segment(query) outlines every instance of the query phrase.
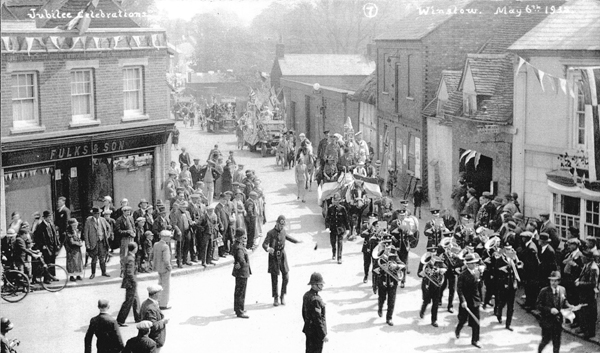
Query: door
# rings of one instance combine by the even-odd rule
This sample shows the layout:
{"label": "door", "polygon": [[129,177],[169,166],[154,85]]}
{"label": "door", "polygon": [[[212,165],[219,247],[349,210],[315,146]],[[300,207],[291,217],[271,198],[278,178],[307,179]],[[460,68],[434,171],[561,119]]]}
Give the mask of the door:
{"label": "door", "polygon": [[[475,158],[471,158],[465,165],[465,157],[460,161],[459,172],[464,174],[466,180],[468,185],[476,190],[478,195],[485,191],[490,191],[490,185],[493,178],[493,159],[483,155],[480,156],[477,166],[475,166]],[[460,156],[466,150],[460,149]]]}
{"label": "door", "polygon": [[88,176],[91,175],[91,158],[80,158],[57,163],[54,177],[55,179],[55,202],[61,196],[66,197],[66,205],[71,211],[71,217],[76,218],[81,224],[89,214],[91,205]]}

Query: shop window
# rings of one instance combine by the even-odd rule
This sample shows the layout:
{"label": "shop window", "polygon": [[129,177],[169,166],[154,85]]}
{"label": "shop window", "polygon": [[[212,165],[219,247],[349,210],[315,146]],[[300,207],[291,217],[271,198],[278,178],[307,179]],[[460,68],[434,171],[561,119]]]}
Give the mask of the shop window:
{"label": "shop window", "polygon": [[143,115],[143,82],[142,67],[127,67],[123,69],[123,82],[124,104],[124,115]]}
{"label": "shop window", "polygon": [[585,230],[585,235],[588,236],[600,237],[600,202],[594,201],[586,200],[586,207]]}
{"label": "shop window", "polygon": [[577,91],[577,95],[575,105],[575,123],[576,129],[575,134],[575,138],[578,148],[585,148],[586,141],[585,140],[586,131],[585,116],[585,104],[584,93],[582,87],[582,81],[578,80],[576,83]]}
{"label": "shop window", "polygon": [[45,210],[53,210],[52,199],[52,176],[55,170],[51,167],[42,167],[40,168],[10,171],[5,171],[5,191],[6,213],[7,220],[11,220],[11,214],[15,212],[20,214],[22,220],[33,224],[33,213],[37,211],[41,213]]}
{"label": "shop window", "polygon": [[113,178],[114,200],[120,200],[126,197],[132,204],[136,204],[142,197],[152,201],[153,167],[153,153],[142,153],[139,154],[115,157],[113,161]]}
{"label": "shop window", "polygon": [[558,194],[553,194],[553,206],[554,222],[561,236],[567,238],[567,229],[571,226],[579,228],[580,220],[580,198],[576,198]]}
{"label": "shop window", "polygon": [[71,71],[71,91],[72,111],[73,121],[88,120],[94,119],[94,105],[93,72],[90,68],[89,70],[75,70]]}
{"label": "shop window", "polygon": [[13,124],[14,128],[25,128],[39,125],[38,108],[37,75],[35,72],[23,72],[11,74],[12,88]]}

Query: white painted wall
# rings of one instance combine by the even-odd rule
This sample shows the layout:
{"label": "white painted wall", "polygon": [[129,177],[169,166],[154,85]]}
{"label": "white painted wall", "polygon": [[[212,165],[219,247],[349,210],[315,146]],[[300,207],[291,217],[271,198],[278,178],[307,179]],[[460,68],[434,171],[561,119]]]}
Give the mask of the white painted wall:
{"label": "white painted wall", "polygon": [[[428,182],[428,191],[431,208],[446,208],[450,209],[452,204],[450,197],[452,190],[452,142],[452,126],[440,125],[437,119],[432,118],[428,118],[427,122],[428,126],[428,137],[427,142],[428,146],[428,158],[427,165],[429,173]],[[439,180],[439,187],[436,186],[436,180]]]}

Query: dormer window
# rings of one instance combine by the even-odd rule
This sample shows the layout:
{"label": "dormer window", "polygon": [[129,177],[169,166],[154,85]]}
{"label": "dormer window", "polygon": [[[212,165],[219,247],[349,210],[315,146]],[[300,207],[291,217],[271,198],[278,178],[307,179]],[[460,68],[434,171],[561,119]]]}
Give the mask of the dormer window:
{"label": "dormer window", "polygon": [[464,115],[470,116],[475,114],[477,111],[477,96],[474,94],[463,92],[463,109]]}
{"label": "dormer window", "polygon": [[439,99],[439,96],[438,98],[436,112],[436,116],[441,118],[444,116],[444,112],[443,108],[447,101]]}

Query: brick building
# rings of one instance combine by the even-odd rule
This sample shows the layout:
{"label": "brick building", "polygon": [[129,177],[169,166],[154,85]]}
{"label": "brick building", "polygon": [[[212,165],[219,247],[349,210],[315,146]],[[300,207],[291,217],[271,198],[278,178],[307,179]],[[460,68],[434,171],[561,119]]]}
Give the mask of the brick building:
{"label": "brick building", "polygon": [[[237,78],[230,72],[218,72],[210,71],[205,73],[190,73],[188,82],[185,87],[195,96],[197,102],[201,102],[210,104],[213,97],[218,103],[222,99],[236,99],[238,103],[238,107],[246,107],[246,103],[248,99],[248,88]],[[241,112],[240,108],[238,108],[238,112]]]}
{"label": "brick building", "polygon": [[[434,98],[439,85],[443,70],[459,70],[463,67],[467,53],[478,53],[490,46],[501,52],[528,30],[536,25],[547,15],[538,13],[528,14],[525,10],[526,4],[515,1],[479,1],[453,1],[447,9],[441,7],[440,2],[432,2],[430,6],[422,5],[418,11],[408,15],[402,24],[376,38],[377,66],[377,107],[379,136],[388,136],[390,152],[387,156],[387,166],[398,170],[399,178],[398,182],[401,189],[412,188],[416,185],[415,179],[421,180],[424,185],[428,185],[428,161],[427,120],[422,117],[422,111]],[[498,8],[508,6],[514,9],[521,9],[522,15],[517,18],[512,15],[495,14]],[[521,21],[520,34],[506,23]],[[380,139],[378,144],[380,157],[383,151],[384,140]],[[554,6],[563,2],[551,2]]]}
{"label": "brick building", "polygon": [[513,141],[512,176],[513,189],[519,193],[526,217],[536,217],[542,212],[549,212],[560,233],[565,237],[568,226],[577,227],[583,236],[600,236],[600,138],[598,120],[598,105],[600,89],[600,2],[591,0],[576,0],[569,3],[569,12],[550,16],[508,48],[520,57],[515,63],[515,70],[519,70],[515,80],[514,126],[517,130]]}
{"label": "brick building", "polygon": [[[14,18],[2,20],[1,109],[2,166],[0,170],[2,209],[0,213],[3,230],[12,212],[19,212],[24,220],[30,221],[33,211],[54,210],[58,196],[65,196],[73,216],[81,220],[87,216],[92,205],[100,205],[103,197],[108,194],[116,200],[127,197],[134,206],[141,197],[152,202],[158,198],[170,158],[170,134],[174,123],[169,118],[169,92],[165,80],[169,60],[165,30],[141,28],[130,18],[93,18],[88,24],[81,18],[71,30],[58,29],[68,25],[69,18],[31,21],[13,14]],[[38,9],[75,14],[86,7],[87,1],[51,1]],[[112,0],[101,0],[95,12],[112,13],[120,9]]]}
{"label": "brick building", "polygon": [[[271,72],[271,84],[278,92],[281,87],[287,104],[286,108],[287,126],[294,130],[304,132],[312,142],[322,139],[322,131],[329,130],[333,132],[343,133],[343,126],[347,118],[350,117],[355,131],[358,131],[358,103],[350,101],[347,98],[375,68],[375,63],[367,57],[362,55],[328,54],[284,54],[284,44],[276,44],[276,56]],[[319,90],[313,90],[313,84],[319,84]]]}

